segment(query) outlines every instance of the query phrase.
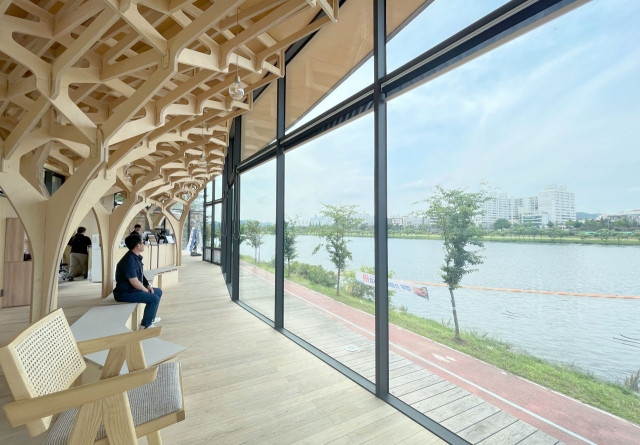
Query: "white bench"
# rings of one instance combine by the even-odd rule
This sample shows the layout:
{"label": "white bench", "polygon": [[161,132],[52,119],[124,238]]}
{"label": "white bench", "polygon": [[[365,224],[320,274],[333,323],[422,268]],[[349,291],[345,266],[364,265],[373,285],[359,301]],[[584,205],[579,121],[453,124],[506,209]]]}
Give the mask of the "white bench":
{"label": "white bench", "polygon": [[[90,309],[70,327],[77,342],[129,332],[139,325],[138,316],[142,311],[144,305],[135,303],[122,303],[112,305],[95,307]],[[145,358],[147,366],[153,366],[169,360],[175,357],[186,348],[158,338],[153,338],[142,341]],[[83,383],[97,381],[107,358],[108,351],[102,351],[86,355],[87,369],[83,375]],[[121,374],[125,374],[129,371],[124,363]]]}
{"label": "white bench", "polygon": [[157,278],[156,282],[154,286],[160,289],[164,289],[170,286],[178,283],[178,266],[168,266],[144,271],[144,275],[151,284]]}

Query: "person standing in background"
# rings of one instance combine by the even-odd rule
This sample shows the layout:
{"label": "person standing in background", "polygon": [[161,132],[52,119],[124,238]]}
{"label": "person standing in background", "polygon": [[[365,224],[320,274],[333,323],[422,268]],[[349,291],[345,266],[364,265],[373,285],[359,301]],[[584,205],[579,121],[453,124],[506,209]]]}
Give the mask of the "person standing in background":
{"label": "person standing in background", "polygon": [[130,233],[130,237],[132,235],[136,235],[142,237],[142,228],[140,224],[136,224],[134,227],[134,230]]}
{"label": "person standing in background", "polygon": [[68,245],[71,246],[70,263],[70,271],[68,281],[74,281],[74,277],[82,275],[87,279],[88,271],[88,249],[91,245],[91,239],[84,235],[87,230],[83,227],[79,227],[75,235],[69,240]]}

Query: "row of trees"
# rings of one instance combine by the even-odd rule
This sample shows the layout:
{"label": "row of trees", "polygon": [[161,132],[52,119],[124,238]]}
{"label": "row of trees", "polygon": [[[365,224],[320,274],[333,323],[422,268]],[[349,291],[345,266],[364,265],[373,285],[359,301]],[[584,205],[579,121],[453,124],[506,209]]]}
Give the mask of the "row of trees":
{"label": "row of trees", "polygon": [[[527,238],[535,240],[538,237],[545,236],[553,240],[563,238],[579,238],[584,241],[592,239],[597,239],[606,244],[611,240],[617,240],[619,245],[621,240],[637,239],[640,243],[640,231],[633,232],[620,229],[615,230],[601,229],[592,232],[581,230],[580,231],[570,228],[562,229],[550,222],[546,229],[522,225],[512,224],[505,219],[498,219],[493,225],[493,230],[486,231],[486,236],[507,238],[507,236],[513,239],[523,239]],[[566,228],[571,221],[568,221],[565,225]]]}
{"label": "row of trees", "polygon": [[[607,229],[605,223],[590,221],[583,223],[575,222],[580,228],[573,228],[574,221],[567,221],[563,228],[550,222],[543,227],[536,227],[529,224],[522,224],[512,223],[505,219],[498,219],[490,230],[478,226],[478,230],[483,230],[484,237],[496,238],[527,239],[535,241],[539,239],[550,238],[554,240],[564,238],[580,239],[584,241],[594,239],[599,240],[605,244],[615,240],[619,243],[623,240],[636,240],[640,243],[640,229],[632,225],[627,228],[626,223],[612,224],[612,229]],[[440,233],[440,229],[433,223],[432,225],[417,225],[411,226],[389,225],[388,232],[390,237],[408,237],[424,235],[436,235]],[[349,236],[373,236],[373,227],[362,223],[348,230]],[[321,236],[324,230],[324,226],[312,225],[297,228],[299,234],[315,236]]]}
{"label": "row of trees", "polygon": [[[472,193],[462,189],[446,189],[441,186],[437,186],[430,197],[419,203],[426,205],[427,209],[414,212],[416,216],[426,217],[433,221],[443,238],[444,261],[439,273],[450,293],[456,340],[461,341],[454,291],[458,288],[463,278],[474,271],[485,260],[481,254],[484,248],[482,240],[484,232],[475,223],[484,212],[482,208],[487,199],[485,192]],[[347,237],[362,224],[362,219],[357,218],[357,205],[323,204],[320,213],[324,217],[328,217],[334,223],[315,227],[315,234],[324,241],[314,249],[313,254],[324,248],[336,270],[336,295],[340,294],[340,280],[352,258]],[[266,234],[273,234],[274,227],[261,225],[258,221],[252,220],[244,223],[241,227],[241,242],[246,242],[255,249],[255,262],[260,263],[259,251]],[[297,248],[297,237],[299,233],[296,219],[285,221],[285,259],[287,263],[289,276],[292,263],[298,255]],[[360,289],[364,295],[371,296],[372,289]]]}
{"label": "row of trees", "polygon": [[[325,241],[313,250],[314,256],[320,249],[324,248],[328,254],[330,260],[337,270],[337,277],[336,294],[339,295],[341,275],[352,258],[352,254],[348,247],[347,235],[363,221],[356,217],[357,205],[336,205],[322,204],[321,215],[330,218],[334,223],[330,225],[320,226],[317,235]],[[254,259],[256,263],[260,263],[260,248],[264,242],[264,235],[275,235],[275,225],[262,225],[258,220],[248,220],[241,225],[241,242],[245,242],[254,249]],[[298,227],[296,219],[285,218],[284,255],[287,266],[287,275],[290,276],[291,264],[298,256],[297,245]]]}

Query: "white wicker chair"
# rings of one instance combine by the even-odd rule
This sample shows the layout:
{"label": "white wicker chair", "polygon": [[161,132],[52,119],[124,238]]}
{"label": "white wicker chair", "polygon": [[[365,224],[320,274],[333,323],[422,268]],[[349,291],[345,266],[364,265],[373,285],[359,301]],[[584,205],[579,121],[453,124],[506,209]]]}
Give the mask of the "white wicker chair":
{"label": "white wicker chair", "polygon": [[[180,365],[176,362],[162,364],[156,367],[146,368],[141,340],[160,335],[161,328],[142,330],[76,343],[61,308],[30,326],[5,347],[0,348],[0,363],[15,401],[3,406],[11,427],[26,426],[30,435],[35,436],[48,431],[44,445],[87,445],[91,444],[132,445],[137,443],[137,437],[146,436],[150,445],[162,445],[159,430],[185,419]],[[86,367],[82,356],[109,348],[109,354],[99,382],[86,385],[71,387],[79,378]],[[118,375],[126,359],[129,374]],[[59,414],[56,422],[51,426],[52,415]]]}

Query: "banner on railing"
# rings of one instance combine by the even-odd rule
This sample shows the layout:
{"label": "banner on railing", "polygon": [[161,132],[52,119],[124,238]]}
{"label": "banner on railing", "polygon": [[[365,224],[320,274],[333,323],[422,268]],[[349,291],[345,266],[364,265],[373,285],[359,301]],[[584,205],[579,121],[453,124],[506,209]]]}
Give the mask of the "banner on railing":
{"label": "banner on railing", "polygon": [[[423,285],[410,282],[392,279],[388,279],[388,288],[393,291],[415,295],[424,298],[429,299],[427,287]],[[359,271],[356,271],[355,276],[357,282],[370,286],[375,287],[375,275],[370,274]]]}

